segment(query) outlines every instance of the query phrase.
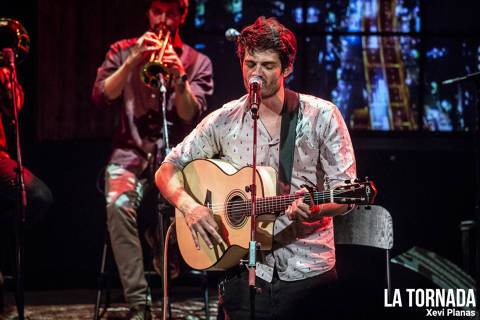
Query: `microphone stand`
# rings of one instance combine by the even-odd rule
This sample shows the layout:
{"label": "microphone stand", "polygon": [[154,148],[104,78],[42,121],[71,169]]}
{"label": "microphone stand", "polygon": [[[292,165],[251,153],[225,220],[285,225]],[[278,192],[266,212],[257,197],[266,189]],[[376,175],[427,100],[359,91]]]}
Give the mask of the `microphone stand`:
{"label": "microphone stand", "polygon": [[[167,100],[166,94],[167,92],[165,84],[165,80],[163,74],[159,73],[159,81],[158,79],[159,87],[162,113],[163,127],[163,137],[165,144],[165,157],[171,151],[169,143],[168,126],[166,115],[166,98]],[[168,221],[168,216],[165,216],[161,213],[157,203],[157,214],[159,218],[159,223],[158,228],[161,234],[159,238],[160,238],[160,244],[162,249],[161,266],[163,271],[165,262],[164,260],[165,236],[165,221]],[[167,319],[171,319],[171,306],[169,302],[168,292],[168,287],[163,289],[166,293],[165,298],[163,302],[163,308],[167,308]],[[165,276],[167,277],[167,281],[162,281],[167,284],[170,283],[170,273],[167,266],[167,271]],[[157,161],[155,161],[155,170],[157,169],[158,165]],[[155,154],[155,159],[157,160],[157,154]],[[154,173],[152,177],[154,180]],[[168,222],[166,224],[168,227]]]}
{"label": "microphone stand", "polygon": [[[250,109],[252,114],[253,124],[253,145],[252,150],[253,154],[252,165],[252,184],[246,188],[251,194],[251,234],[251,239],[249,243],[249,255],[248,264],[249,278],[250,308],[251,320],[255,319],[255,296],[257,293],[261,293],[261,290],[255,286],[256,262],[256,251],[260,244],[255,241],[256,221],[256,164],[257,142],[257,121],[259,117],[258,112],[260,104],[260,99],[258,96],[257,99],[250,99]],[[256,92],[252,94],[256,94]]]}
{"label": "microphone stand", "polygon": [[[473,266],[464,266],[466,267],[474,272],[474,276],[476,280],[476,286],[477,306],[478,306],[480,290],[480,72],[476,72],[464,76],[446,80],[441,83],[445,85],[457,83],[459,86],[461,82],[469,80],[473,81],[475,84],[475,99],[474,120],[474,125],[473,129],[474,133],[474,150],[475,176],[476,189],[475,192],[475,205],[474,209],[475,221],[467,226],[464,221],[460,226],[462,231],[464,232],[463,238],[469,238],[469,231],[473,229],[475,244],[474,243],[475,250],[473,259],[470,257],[463,260],[468,260],[469,262],[474,261]],[[462,239],[464,244],[471,243],[471,239]],[[468,251],[467,255],[471,255]]]}
{"label": "microphone stand", "polygon": [[16,152],[17,163],[16,172],[16,191],[17,189],[16,204],[15,239],[16,245],[15,259],[16,271],[16,303],[19,320],[24,320],[24,282],[23,275],[24,253],[24,234],[25,212],[27,201],[23,172],[24,173],[21,154],[20,139],[18,115],[18,103],[16,93],[17,78],[15,64],[15,56],[11,49],[4,49],[12,51],[7,53],[9,57],[10,67],[10,77],[12,97],[12,103],[14,118],[15,130]]}
{"label": "microphone stand", "polygon": [[166,92],[167,92],[163,75],[160,72],[159,77],[159,82],[160,86],[159,88],[160,92],[161,104],[163,120],[164,140],[165,142],[165,155],[168,155],[171,150],[170,147],[169,142],[168,129],[168,125],[166,115]]}

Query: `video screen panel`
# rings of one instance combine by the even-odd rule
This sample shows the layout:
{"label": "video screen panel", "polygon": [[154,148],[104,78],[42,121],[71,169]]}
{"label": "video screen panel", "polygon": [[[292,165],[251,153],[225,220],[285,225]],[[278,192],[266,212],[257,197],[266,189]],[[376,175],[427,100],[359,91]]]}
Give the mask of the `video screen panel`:
{"label": "video screen panel", "polygon": [[405,0],[389,1],[367,0],[334,0],[322,1],[317,0],[313,1],[297,1],[297,5],[292,12],[292,16],[297,24],[305,23],[309,31],[326,32],[400,32],[404,33],[419,32],[421,25],[419,0]]}
{"label": "video screen panel", "polygon": [[475,78],[459,79],[469,75],[477,74],[476,80],[480,79],[480,39],[469,38],[465,39],[454,37],[436,37],[425,40],[425,70],[424,79],[425,83],[424,98],[423,126],[426,131],[470,131],[474,129],[475,99]]}
{"label": "video screen panel", "polygon": [[346,122],[350,129],[387,131],[392,130],[415,130],[418,125],[418,86],[419,82],[418,63],[418,38],[412,37],[372,36],[334,36],[328,35],[324,37],[313,37],[309,39],[307,59],[308,73],[306,90],[313,94],[334,102],[339,108]]}
{"label": "video screen panel", "polygon": [[[220,1],[206,0],[194,0],[191,8],[194,12],[194,28],[200,50],[203,45],[214,63],[225,60],[224,52],[215,46],[223,46],[234,54],[236,44],[223,41],[225,31],[230,28],[240,31],[243,27],[252,23],[258,16],[275,17],[295,33],[299,46],[293,74],[287,81],[287,87],[333,101],[340,109],[349,128],[353,130],[394,131],[403,130],[448,131],[472,131],[474,87],[466,83],[445,86],[441,84],[443,80],[480,71],[480,39],[458,34],[443,36],[431,32],[435,22],[435,14],[431,14],[431,5],[427,4],[420,11],[420,0],[379,1],[375,0],[281,1],[229,0]],[[239,75],[236,63],[232,66],[224,61],[221,68],[214,68],[221,73],[222,84],[228,83],[227,72]],[[423,26],[425,16],[429,16],[428,27]],[[217,39],[212,43],[203,40],[209,37]],[[235,95],[241,91],[237,85]]]}
{"label": "video screen panel", "polygon": [[259,1],[255,0],[226,0],[222,1],[204,0],[195,0],[195,27],[204,31],[228,28],[240,28],[253,22],[256,17],[263,15],[267,17],[274,16],[289,28],[302,29],[304,24],[309,31],[320,32],[420,32],[421,21],[420,16],[420,0],[405,0],[389,1],[367,0],[288,1],[270,0]]}

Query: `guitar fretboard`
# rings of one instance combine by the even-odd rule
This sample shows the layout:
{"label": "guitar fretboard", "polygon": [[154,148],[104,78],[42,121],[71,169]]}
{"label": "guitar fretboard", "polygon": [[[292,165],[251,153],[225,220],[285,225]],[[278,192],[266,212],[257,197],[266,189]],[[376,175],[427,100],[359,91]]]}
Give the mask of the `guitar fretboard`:
{"label": "guitar fretboard", "polygon": [[[257,198],[256,205],[256,212],[258,215],[263,214],[284,211],[295,199],[303,198],[304,203],[308,204],[309,206],[326,203],[335,202],[336,196],[341,191],[333,190],[326,191],[314,192],[311,195],[307,193],[305,194],[293,194],[261,198]],[[227,212],[241,211],[250,216],[251,208],[251,200],[249,199],[239,201],[233,201],[228,204]]]}

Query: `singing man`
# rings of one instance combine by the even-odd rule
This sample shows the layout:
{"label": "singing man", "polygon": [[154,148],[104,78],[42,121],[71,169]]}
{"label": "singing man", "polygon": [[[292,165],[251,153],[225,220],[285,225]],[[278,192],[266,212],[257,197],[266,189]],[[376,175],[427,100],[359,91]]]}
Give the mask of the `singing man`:
{"label": "singing man", "polygon": [[[280,181],[282,193],[304,192],[302,185],[312,183],[320,190],[330,189],[356,178],[356,167],[354,153],[349,134],[338,108],[330,102],[310,95],[295,92],[285,89],[285,79],[291,74],[296,53],[296,40],[294,34],[274,18],[259,17],[253,24],[243,29],[237,41],[238,51],[245,87],[248,93],[250,79],[258,76],[261,80],[261,104],[259,108],[257,165],[273,167],[277,170],[289,167],[287,158],[292,158],[291,171],[279,176],[291,176],[290,181]],[[309,319],[314,315],[324,314],[329,296],[328,286],[336,279],[334,238],[332,217],[347,212],[351,208],[347,205],[331,203],[310,207],[300,198],[292,203],[285,212],[276,219],[274,226],[274,243],[271,251],[260,251],[256,267],[256,285],[263,291],[255,297],[255,319]],[[209,115],[166,157],[156,175],[156,183],[163,196],[183,213],[198,249],[200,236],[211,247],[209,235],[218,242],[222,242],[222,230],[216,222],[210,209],[194,200],[183,188],[177,174],[190,162],[199,158],[220,158],[229,162],[238,169],[252,164],[253,123],[248,94],[227,104]],[[250,317],[248,274],[245,267],[240,265],[227,271],[225,280],[219,284],[220,319],[246,319]],[[294,157],[280,157],[286,147],[281,138],[285,116],[296,121],[294,133],[294,144],[290,151]]]}

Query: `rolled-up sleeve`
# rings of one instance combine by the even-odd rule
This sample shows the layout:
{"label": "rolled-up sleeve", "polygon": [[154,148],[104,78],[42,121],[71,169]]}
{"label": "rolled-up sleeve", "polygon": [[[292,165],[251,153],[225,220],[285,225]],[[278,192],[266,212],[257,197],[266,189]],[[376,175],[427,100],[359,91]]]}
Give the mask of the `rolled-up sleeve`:
{"label": "rolled-up sleeve", "polygon": [[320,158],[324,172],[325,172],[324,185],[325,190],[331,189],[337,186],[344,184],[346,180],[352,180],[356,178],[356,163],[353,148],[348,130],[342,116],[337,107],[334,107],[323,135],[323,142],[321,148],[321,156]]}
{"label": "rolled-up sleeve", "polygon": [[208,104],[207,100],[207,96],[211,96],[214,92],[213,71],[211,60],[205,55],[200,55],[199,58],[197,71],[193,74],[191,79],[189,79],[190,85],[192,92],[195,96],[198,102],[199,113],[198,114],[200,118],[207,110]]}
{"label": "rolled-up sleeve", "polygon": [[108,99],[105,93],[105,80],[117,70],[121,66],[123,62],[120,53],[120,49],[118,43],[114,43],[110,48],[106,55],[105,59],[101,66],[97,70],[97,75],[94,84],[92,92],[92,99],[96,107],[107,107],[120,98],[113,100]]}

